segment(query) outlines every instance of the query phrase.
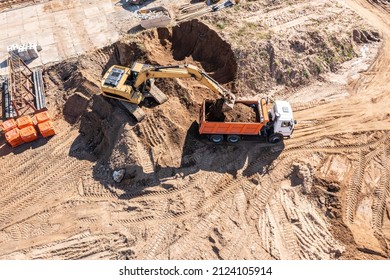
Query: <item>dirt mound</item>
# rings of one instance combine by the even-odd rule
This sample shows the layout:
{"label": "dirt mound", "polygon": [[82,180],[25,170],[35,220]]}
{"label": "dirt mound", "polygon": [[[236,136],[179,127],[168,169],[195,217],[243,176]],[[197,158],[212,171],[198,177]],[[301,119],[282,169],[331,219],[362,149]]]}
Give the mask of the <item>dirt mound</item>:
{"label": "dirt mound", "polygon": [[207,106],[206,111],[206,121],[225,122],[257,122],[256,113],[254,108],[242,103],[236,103],[233,109],[223,113],[222,108],[224,103],[224,99],[219,99]]}
{"label": "dirt mound", "polygon": [[65,104],[63,111],[64,116],[65,120],[71,124],[72,124],[76,123],[80,116],[84,113],[86,109],[88,104],[89,98],[81,93],[77,92],[76,93],[68,98]]}

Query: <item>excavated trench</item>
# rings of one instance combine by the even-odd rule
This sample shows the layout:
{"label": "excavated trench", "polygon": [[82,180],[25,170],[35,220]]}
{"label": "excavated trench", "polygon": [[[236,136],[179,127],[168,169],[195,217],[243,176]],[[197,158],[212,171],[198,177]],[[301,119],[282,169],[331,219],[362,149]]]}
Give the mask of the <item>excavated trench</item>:
{"label": "excavated trench", "polygon": [[207,25],[196,20],[181,23],[181,24],[172,28],[160,28],[155,32],[151,32],[147,35],[148,39],[145,40],[145,45],[149,53],[149,57],[151,61],[161,65],[176,63],[181,63],[185,61],[199,63],[204,70],[212,77],[220,83],[225,84],[235,80],[237,73],[237,64],[234,53],[230,45],[219,36],[218,33],[208,27]]}

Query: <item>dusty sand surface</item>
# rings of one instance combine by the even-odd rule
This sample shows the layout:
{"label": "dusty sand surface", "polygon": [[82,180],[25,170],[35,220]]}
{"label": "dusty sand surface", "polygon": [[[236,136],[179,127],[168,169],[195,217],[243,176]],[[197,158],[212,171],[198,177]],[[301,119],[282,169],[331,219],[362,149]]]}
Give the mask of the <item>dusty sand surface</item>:
{"label": "dusty sand surface", "polygon": [[[12,149],[0,137],[0,259],[388,259],[390,236],[390,110],[389,92],[390,72],[390,5],[385,1],[303,1],[245,1],[238,7],[169,28],[164,28],[124,36],[120,41],[91,53],[45,68],[44,76],[49,110],[54,119],[58,134],[51,139],[38,141]],[[130,65],[134,60],[159,65],[191,63],[201,67],[219,82],[242,98],[270,97],[288,99],[292,104],[298,124],[292,138],[273,146],[245,141],[238,144],[213,145],[197,136],[197,123],[200,105],[204,99],[220,98],[194,80],[188,79],[161,80],[156,83],[169,97],[167,102],[152,108],[145,106],[146,119],[137,124],[112,100],[105,99],[100,93],[99,83],[104,72],[113,64]],[[126,177],[119,183],[113,182],[112,172],[124,168]]]}

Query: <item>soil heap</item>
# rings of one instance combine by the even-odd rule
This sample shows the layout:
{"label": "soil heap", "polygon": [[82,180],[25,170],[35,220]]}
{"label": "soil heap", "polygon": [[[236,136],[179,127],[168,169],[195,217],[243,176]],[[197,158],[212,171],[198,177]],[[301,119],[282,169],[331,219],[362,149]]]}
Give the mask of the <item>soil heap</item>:
{"label": "soil heap", "polygon": [[254,108],[242,103],[236,103],[233,109],[229,111],[225,112],[222,111],[224,100],[222,99],[218,99],[210,105],[206,110],[206,121],[225,122],[257,122],[256,113]]}

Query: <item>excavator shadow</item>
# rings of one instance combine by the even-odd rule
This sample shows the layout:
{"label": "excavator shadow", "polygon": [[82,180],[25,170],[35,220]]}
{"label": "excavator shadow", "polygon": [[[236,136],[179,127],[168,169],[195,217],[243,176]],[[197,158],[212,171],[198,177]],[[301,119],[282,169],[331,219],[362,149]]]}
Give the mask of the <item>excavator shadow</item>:
{"label": "excavator shadow", "polygon": [[180,166],[176,167],[172,166],[162,166],[155,162],[153,168],[154,172],[144,173],[145,169],[140,166],[132,166],[131,170],[132,174],[131,178],[117,184],[117,186],[126,192],[119,198],[126,199],[161,189],[167,190],[176,188],[176,184],[183,182],[188,182],[189,176],[202,176],[206,174],[211,177],[216,174],[229,174],[234,178],[241,176],[249,177],[258,173],[262,174],[267,173],[273,162],[282,152],[284,148],[283,142],[273,145],[265,143],[250,141],[244,141],[234,144],[223,143],[217,145],[209,142],[207,138],[201,137],[198,133],[198,124],[194,121],[187,132],[182,150]]}

